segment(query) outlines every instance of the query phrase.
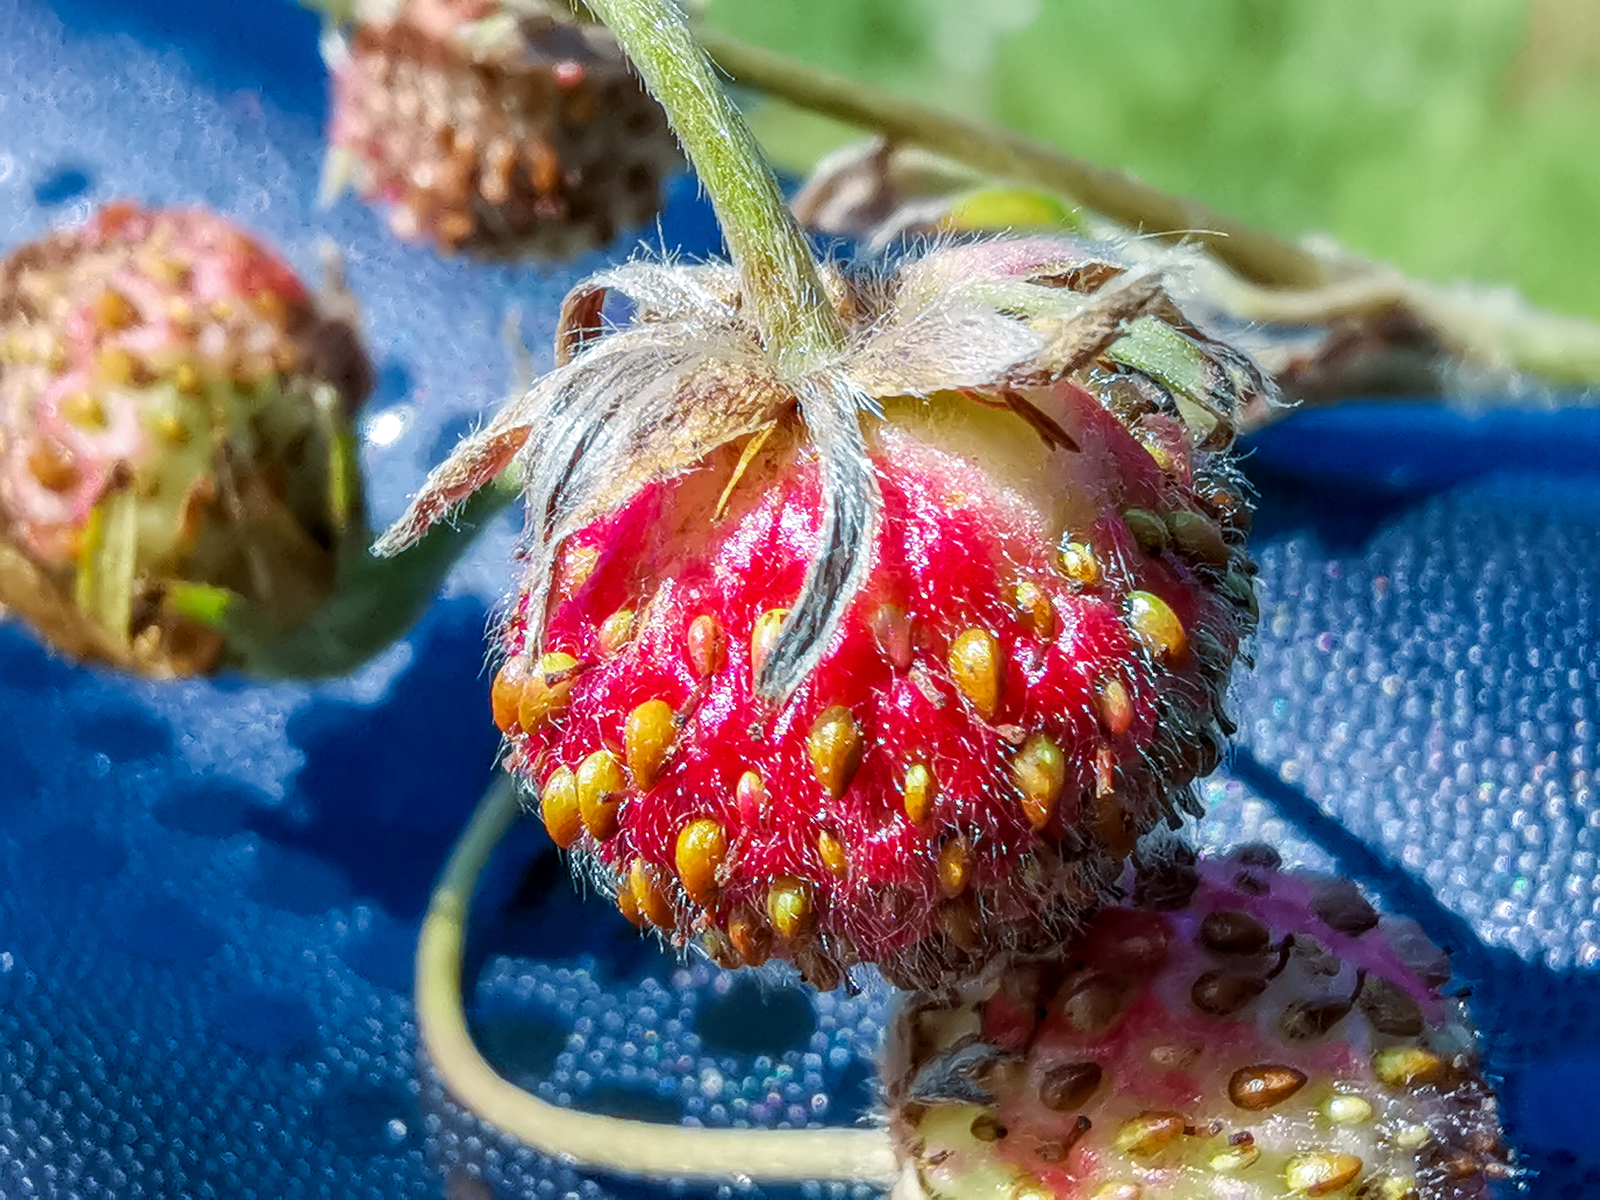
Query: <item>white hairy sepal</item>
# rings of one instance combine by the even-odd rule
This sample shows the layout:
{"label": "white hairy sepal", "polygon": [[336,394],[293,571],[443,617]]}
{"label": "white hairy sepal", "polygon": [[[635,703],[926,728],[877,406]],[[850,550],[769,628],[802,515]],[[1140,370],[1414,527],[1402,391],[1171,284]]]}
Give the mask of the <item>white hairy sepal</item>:
{"label": "white hairy sepal", "polygon": [[[849,327],[850,341],[836,361],[785,379],[741,310],[738,274],[728,266],[635,262],[599,273],[570,293],[563,315],[562,350],[574,355],[503,408],[484,429],[467,437],[429,477],[409,508],[374,548],[381,555],[401,551],[515,460],[522,474],[528,518],[526,530],[528,653],[536,654],[556,554],[565,538],[617,508],[644,486],[673,478],[722,445],[797,412],[811,436],[822,476],[820,544],[757,685],[764,695],[781,703],[820,661],[867,575],[883,504],[859,419],[889,397],[925,397],[941,391],[998,389],[1017,379],[1060,376],[1078,368],[1070,348],[1098,345],[1163,296],[1151,276],[1129,273],[1103,287],[1111,303],[1071,285],[1086,268],[1103,268],[1109,278],[1123,273],[1104,249],[1062,239],[1035,238],[934,245],[891,269],[824,269],[824,286]],[[601,300],[612,291],[633,306],[629,324],[613,331],[600,327]]]}

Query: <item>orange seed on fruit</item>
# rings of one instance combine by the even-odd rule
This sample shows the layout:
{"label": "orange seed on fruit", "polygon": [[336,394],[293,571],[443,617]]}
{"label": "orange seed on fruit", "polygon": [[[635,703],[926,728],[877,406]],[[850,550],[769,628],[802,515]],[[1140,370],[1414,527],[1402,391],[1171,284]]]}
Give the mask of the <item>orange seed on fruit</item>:
{"label": "orange seed on fruit", "polygon": [[559,766],[547,777],[540,794],[541,817],[551,839],[559,848],[568,849],[584,831],[584,822],[581,814],[577,786],[573,772],[567,766]]}
{"label": "orange seed on fruit", "polygon": [[764,663],[776,644],[781,626],[789,611],[786,607],[766,610],[757,619],[753,627],[751,637],[751,654],[752,676],[758,676]]}
{"label": "orange seed on fruit", "polygon": [[757,912],[748,905],[740,905],[729,915],[727,927],[729,941],[746,964],[752,966],[759,966],[766,962],[770,954],[772,938],[772,930]]}
{"label": "orange seed on fruit", "polygon": [[688,628],[686,638],[689,661],[695,672],[702,678],[707,678],[721,667],[724,657],[724,635],[719,622],[710,614],[703,614],[693,619]]}
{"label": "orange seed on fruit", "polygon": [[880,649],[897,671],[904,672],[910,669],[913,655],[911,618],[903,609],[895,605],[884,603],[874,612],[871,622],[872,631]]}
{"label": "orange seed on fruit", "polygon": [[1025,624],[1040,638],[1050,640],[1054,638],[1058,625],[1054,607],[1048,594],[1034,582],[1025,580],[1016,585],[1013,598],[1016,608]]}
{"label": "orange seed on fruit", "polygon": [[539,729],[543,723],[563,713],[570,703],[570,695],[573,682],[572,673],[578,664],[573,656],[559,652],[543,654],[531,671],[524,685],[518,711],[518,721],[525,731],[532,733]]}
{"label": "orange seed on fruit", "polygon": [[660,884],[655,867],[641,857],[636,857],[630,867],[628,884],[639,914],[658,928],[669,929],[675,927],[675,916],[670,899]]}
{"label": "orange seed on fruit", "polygon": [[831,874],[838,878],[843,878],[846,874],[848,866],[845,847],[838,835],[827,829],[820,831],[817,838],[818,851],[824,866]]}
{"label": "orange seed on fruit", "polygon": [[970,865],[970,849],[964,837],[956,837],[947,842],[940,850],[937,869],[941,890],[946,897],[953,898],[961,894],[967,887]]}
{"label": "orange seed on fruit", "polygon": [[1156,659],[1169,662],[1182,658],[1187,646],[1187,634],[1181,622],[1171,607],[1159,597],[1147,591],[1131,591],[1127,597],[1127,620],[1132,633]]}
{"label": "orange seed on fruit", "polygon": [[1101,681],[1098,691],[1099,715],[1107,731],[1114,737],[1124,736],[1131,728],[1134,712],[1131,695],[1121,678],[1109,677]]}
{"label": "orange seed on fruit", "polygon": [[1042,829],[1049,823],[1065,782],[1066,762],[1063,752],[1053,739],[1043,733],[1035,733],[1027,738],[1013,762],[1014,779],[1021,794],[1023,811],[1034,829]]}
{"label": "orange seed on fruit", "polygon": [[637,785],[646,790],[653,786],[671,748],[676,732],[675,714],[667,701],[653,698],[635,707],[625,719],[623,734],[624,757]]}
{"label": "orange seed on fruit", "polygon": [[597,632],[597,645],[602,656],[614,653],[630,640],[633,635],[636,615],[634,609],[625,607],[615,611],[602,623]]}
{"label": "orange seed on fruit", "polygon": [[1059,556],[1059,566],[1068,579],[1081,587],[1090,587],[1099,583],[1102,576],[1100,565],[1091,547],[1083,543],[1069,542],[1060,549]]}
{"label": "orange seed on fruit", "polygon": [[699,818],[689,823],[678,835],[675,846],[675,864],[678,875],[690,899],[699,904],[708,904],[714,896],[718,885],[718,875],[727,857],[728,843],[726,832],[719,822],[710,818]]}
{"label": "orange seed on fruit", "polygon": [[1295,1154],[1288,1162],[1284,1171],[1284,1180],[1290,1193],[1296,1195],[1321,1196],[1336,1192],[1355,1180],[1362,1170],[1363,1164],[1361,1159],[1353,1155],[1324,1152]]}
{"label": "orange seed on fruit", "polygon": [[815,914],[813,910],[809,886],[803,881],[787,876],[777,878],[769,890],[767,901],[767,914],[773,928],[779,936],[792,941],[810,931]]}
{"label": "orange seed on fruit", "polygon": [[529,676],[527,660],[520,655],[507,660],[496,674],[491,690],[491,704],[494,722],[503,734],[509,734],[517,727],[518,713],[523,691]]}
{"label": "orange seed on fruit", "polygon": [[617,833],[619,821],[618,812],[626,785],[621,766],[610,751],[601,748],[587,756],[576,771],[576,785],[583,825],[594,838],[603,841]]}
{"label": "orange seed on fruit", "polygon": [[903,805],[908,819],[917,825],[926,820],[931,813],[936,795],[936,785],[930,769],[925,764],[917,763],[909,767],[906,773],[903,795]]}
{"label": "orange seed on fruit", "polygon": [[847,789],[860,764],[863,750],[861,731],[849,709],[842,706],[833,706],[818,716],[807,738],[807,751],[818,781],[832,797],[837,798]]}
{"label": "orange seed on fruit", "polygon": [[102,290],[93,303],[93,315],[96,327],[103,333],[124,328],[133,323],[138,314],[133,304],[124,294],[112,287],[108,286]]}
{"label": "orange seed on fruit", "polygon": [[747,770],[741,776],[736,786],[735,795],[737,809],[742,823],[747,827],[758,828],[764,823],[769,799],[762,777],[754,770]]}
{"label": "orange seed on fruit", "polygon": [[27,462],[29,471],[45,489],[55,492],[66,492],[78,482],[79,473],[70,452],[51,440],[40,443],[28,453]]}
{"label": "orange seed on fruit", "polygon": [[949,666],[955,683],[986,720],[992,720],[998,714],[1002,685],[1002,657],[998,640],[988,630],[973,628],[964,631],[955,638],[949,651]]}

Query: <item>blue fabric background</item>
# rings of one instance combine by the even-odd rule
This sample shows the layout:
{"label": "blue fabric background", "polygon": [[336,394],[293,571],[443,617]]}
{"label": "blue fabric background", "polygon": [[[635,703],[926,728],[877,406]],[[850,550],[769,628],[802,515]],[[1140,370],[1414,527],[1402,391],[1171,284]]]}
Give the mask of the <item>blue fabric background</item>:
{"label": "blue fabric background", "polygon": [[[0,626],[0,1196],[625,1196],[651,1189],[584,1178],[503,1143],[454,1110],[418,1068],[408,993],[411,947],[428,886],[480,789],[496,749],[482,672],[484,626],[507,584],[510,519],[484,538],[415,635],[351,678],[315,687],[218,681],[153,686],[59,664],[13,627]],[[1262,489],[1263,620],[1256,671],[1238,684],[1239,747],[1227,773],[1208,784],[1207,845],[1267,836],[1298,861],[1353,874],[1455,951],[1536,1197],[1600,1196],[1600,877],[1595,725],[1600,685],[1600,416],[1579,410],[1469,417],[1429,407],[1360,406],[1296,419],[1258,441],[1248,467]],[[394,516],[425,470],[511,383],[500,320],[513,307],[544,362],[558,296],[600,258],[555,271],[473,267],[398,246],[359,204],[313,209],[325,100],[315,18],[279,0],[0,0],[0,245],[11,246],[114,196],[214,206],[257,228],[311,275],[319,235],[344,250],[382,376],[363,446],[378,521]],[[488,879],[470,965],[479,1037],[505,1072],[550,1097],[607,1111],[718,1124],[854,1121],[871,1103],[871,1056],[884,1016],[884,989],[814,999],[777,974],[758,985],[662,957],[604,904],[584,905],[536,830],[517,832]],[[711,253],[716,234],[691,185],[681,180],[655,243]]]}

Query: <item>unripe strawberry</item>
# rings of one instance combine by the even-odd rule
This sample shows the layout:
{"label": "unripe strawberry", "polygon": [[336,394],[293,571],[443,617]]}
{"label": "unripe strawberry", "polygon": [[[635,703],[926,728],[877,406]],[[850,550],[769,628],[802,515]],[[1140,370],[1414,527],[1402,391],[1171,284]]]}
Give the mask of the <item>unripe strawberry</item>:
{"label": "unripe strawberry", "polygon": [[390,204],[392,228],[401,238],[430,240],[443,251],[492,256],[567,257],[610,242],[619,231],[648,222],[660,207],[663,180],[681,161],[661,110],[642,88],[605,28],[579,21],[561,0],[357,0],[347,46],[329,42],[333,84],[329,183],[353,182],[365,197]]}
{"label": "unripe strawberry", "polygon": [[1037,1197],[1064,1200],[1265,1200],[1270,1197],[1338,1196],[1377,1200],[1464,1200],[1487,1195],[1488,1181],[1510,1175],[1493,1093],[1476,1068],[1476,1042],[1459,1003],[1440,995],[1450,964],[1411,923],[1381,918],[1349,881],[1283,872],[1271,850],[1254,846],[1230,857],[1196,862],[1184,856],[1157,863],[1128,881],[1132,899],[1101,910],[1080,936],[1049,954],[1011,959],[946,999],[910,998],[891,1029],[886,1066],[887,1099],[906,1174],[898,1195],[955,1200]]}
{"label": "unripe strawberry", "polygon": [[370,388],[370,368],[346,313],[325,313],[282,260],[230,222],[200,210],[148,210],[126,202],[105,207],[81,228],[57,231],[0,261],[0,598],[65,653],[156,675],[186,674],[212,667],[222,650],[221,637],[171,604],[177,585],[205,585],[255,601],[287,628],[311,612],[333,587],[336,541],[359,512],[359,486],[350,464],[352,411]]}
{"label": "unripe strawberry", "polygon": [[[926,983],[970,970],[1001,950],[1055,940],[1090,910],[1139,835],[1193,804],[1187,785],[1220,757],[1220,696],[1254,610],[1242,532],[1248,512],[1225,455],[1236,392],[1261,383],[1186,325],[1155,285],[1072,243],[997,243],[940,249],[889,274],[834,272],[828,284],[857,341],[843,364],[797,381],[778,377],[740,316],[732,274],[715,269],[630,268],[599,277],[570,300],[563,345],[578,355],[466,445],[434,477],[390,543],[400,544],[523,449],[531,525],[528,568],[506,627],[494,706],[516,771],[544,796],[546,825],[633,917],[681,942],[698,937],[727,965],[789,957],[817,985],[832,987],[855,962],[876,962],[894,979]],[[636,301],[635,325],[584,345],[607,287]],[[1134,338],[1157,340],[1175,355],[1166,368],[1130,368]],[[1192,370],[1181,396],[1154,373],[1176,380],[1184,353]]]}

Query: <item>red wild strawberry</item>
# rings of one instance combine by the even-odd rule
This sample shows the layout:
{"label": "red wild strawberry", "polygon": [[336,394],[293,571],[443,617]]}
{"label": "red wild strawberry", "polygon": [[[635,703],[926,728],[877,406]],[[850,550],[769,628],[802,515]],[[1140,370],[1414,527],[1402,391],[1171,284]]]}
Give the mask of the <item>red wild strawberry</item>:
{"label": "red wild strawberry", "polygon": [[0,261],[0,603],[14,609],[64,652],[162,676],[211,667],[222,648],[219,636],[167,604],[173,584],[210,584],[259,602],[287,626],[311,611],[332,588],[337,536],[359,513],[358,483],[348,465],[351,413],[370,387],[370,369],[347,312],[325,312],[283,261],[229,222],[203,211],[151,210],[120,203],[103,209],[82,228],[58,231]]}
{"label": "red wild strawberry", "polygon": [[1076,940],[1048,954],[1001,963],[950,1000],[912,999],[892,1027],[885,1074],[894,1131],[907,1168],[900,1195],[955,1200],[1007,1197],[1067,1200],[1264,1200],[1269,1197],[1334,1196],[1379,1200],[1460,1200],[1487,1195],[1488,1179],[1510,1175],[1492,1093],[1475,1068],[1475,1040],[1457,1003],[1439,995],[1450,965],[1411,922],[1382,919],[1348,881],[1282,872],[1271,849],[1253,847],[1219,860],[1168,859],[1139,877],[1132,901],[1103,909]]}
{"label": "red wild strawberry", "polygon": [[[1264,385],[1184,321],[1157,286],[1074,244],[1045,241],[940,248],[886,276],[835,271],[827,283],[859,341],[832,372],[785,381],[769,366],[740,314],[730,271],[634,267],[599,276],[569,301],[562,346],[578,353],[441,467],[386,546],[398,546],[522,450],[532,528],[524,586],[510,613],[492,701],[516,771],[537,791],[550,836],[577,853],[627,916],[682,941],[697,937],[725,965],[787,957],[823,987],[856,962],[878,962],[892,978],[929,983],[1009,947],[1056,939],[1093,904],[1139,836],[1192,802],[1186,786],[1220,756],[1219,698],[1252,612],[1241,490],[1224,457],[1237,392]],[[625,291],[637,307],[632,326],[592,339],[607,288]]]}
{"label": "red wild strawberry", "polygon": [[619,230],[648,222],[660,206],[663,180],[679,163],[677,147],[659,107],[640,86],[605,28],[576,20],[570,5],[553,0],[356,0],[348,45],[328,41],[333,88],[327,184],[334,190],[351,180],[364,196],[391,204],[391,226],[401,238],[432,240],[440,249],[492,256],[566,257],[610,242]]}

